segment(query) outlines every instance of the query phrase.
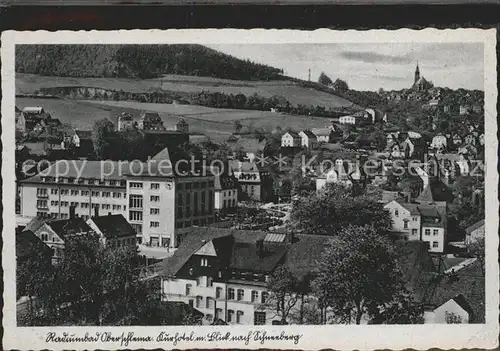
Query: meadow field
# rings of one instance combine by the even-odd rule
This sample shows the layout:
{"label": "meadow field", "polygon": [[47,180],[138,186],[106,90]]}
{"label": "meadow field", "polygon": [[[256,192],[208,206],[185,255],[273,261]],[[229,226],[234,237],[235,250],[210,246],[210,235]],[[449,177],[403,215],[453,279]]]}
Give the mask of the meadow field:
{"label": "meadow field", "polygon": [[353,106],[351,102],[336,95],[300,86],[294,82],[285,80],[281,81],[241,81],[225,79],[176,75],[167,75],[160,78],[148,79],[104,78],[83,78],[40,76],[30,74],[16,73],[16,94],[27,94],[32,93],[41,88],[68,86],[78,86],[97,87],[114,90],[121,90],[129,92],[147,92],[156,90],[160,88],[169,91],[189,93],[196,93],[204,91],[217,92],[236,95],[240,93],[249,96],[255,93],[265,97],[270,97],[275,95],[282,96],[293,105],[318,105],[327,108],[336,108]]}

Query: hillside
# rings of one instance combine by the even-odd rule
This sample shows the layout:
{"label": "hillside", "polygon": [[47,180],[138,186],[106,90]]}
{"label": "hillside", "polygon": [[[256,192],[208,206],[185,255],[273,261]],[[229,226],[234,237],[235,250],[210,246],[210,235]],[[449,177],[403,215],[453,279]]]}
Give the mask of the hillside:
{"label": "hillside", "polygon": [[262,80],[281,79],[283,71],[280,69],[239,59],[200,45],[188,45],[174,44],[172,45],[17,45],[15,59],[16,72],[49,76],[72,77],[111,77],[134,78],[154,78],[166,74],[176,74],[192,76],[210,77],[245,80]]}

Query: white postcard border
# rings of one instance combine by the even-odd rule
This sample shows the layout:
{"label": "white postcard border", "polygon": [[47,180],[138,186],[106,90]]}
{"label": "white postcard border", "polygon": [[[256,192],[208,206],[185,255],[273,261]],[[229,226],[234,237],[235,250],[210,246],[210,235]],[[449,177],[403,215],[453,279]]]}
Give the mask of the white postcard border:
{"label": "white postcard border", "polygon": [[[5,349],[64,349],[173,348],[255,348],[314,349],[326,348],[367,350],[376,349],[391,349],[395,350],[407,348],[422,349],[437,347],[445,349],[458,348],[494,348],[498,343],[499,288],[498,249],[498,194],[497,152],[498,148],[496,110],[497,95],[496,78],[496,30],[473,29],[439,30],[434,29],[414,30],[402,29],[398,30],[336,31],[325,29],[313,31],[267,30],[202,29],[198,30],[166,30],[98,31],[17,32],[13,31],[3,32],[1,40],[2,84],[2,167],[3,189],[3,243],[2,262],[4,273],[3,345]],[[14,44],[138,44],[197,43],[201,44],[274,43],[426,43],[431,42],[480,42],[484,44],[485,135],[486,181],[486,234],[486,274],[486,323],[461,325],[381,325],[359,326],[352,325],[296,326],[247,326],[213,327],[208,326],[190,327],[185,326],[165,327],[16,327],[14,203],[15,194],[14,151],[14,117],[15,95]],[[175,346],[171,343],[132,343],[127,346],[109,342],[75,343],[46,343],[47,332],[55,332],[60,334],[64,331],[78,335],[110,332],[116,335],[133,332],[137,335],[157,335],[163,331],[173,334],[193,331],[198,335],[216,332],[246,335],[251,331],[259,330],[278,335],[284,330],[287,334],[303,334],[297,345],[293,342],[267,341],[263,344],[252,339],[247,345],[243,342],[178,342]]]}

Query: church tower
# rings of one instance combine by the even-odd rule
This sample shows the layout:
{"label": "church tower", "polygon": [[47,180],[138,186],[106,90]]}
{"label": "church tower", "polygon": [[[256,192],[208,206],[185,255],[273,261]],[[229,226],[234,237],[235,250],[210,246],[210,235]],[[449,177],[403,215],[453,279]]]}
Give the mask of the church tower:
{"label": "church tower", "polygon": [[417,63],[417,64],[415,72],[414,84],[417,83],[417,82],[420,78],[420,74],[418,62]]}

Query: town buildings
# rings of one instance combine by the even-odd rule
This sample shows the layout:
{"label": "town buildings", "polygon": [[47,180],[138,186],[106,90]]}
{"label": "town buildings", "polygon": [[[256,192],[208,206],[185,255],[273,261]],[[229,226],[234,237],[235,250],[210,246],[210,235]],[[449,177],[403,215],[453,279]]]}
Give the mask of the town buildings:
{"label": "town buildings", "polygon": [[238,204],[238,196],[239,192],[238,187],[238,182],[233,173],[232,175],[229,168],[229,164],[225,164],[222,169],[217,168],[211,170],[214,174],[214,192],[215,196],[214,201],[214,207],[216,211],[224,210],[228,210],[235,209]]}
{"label": "town buildings", "polygon": [[281,147],[300,147],[301,145],[301,138],[298,133],[291,131],[287,131],[281,138]]}
{"label": "town buildings", "polygon": [[108,214],[107,215],[92,217],[88,219],[86,223],[96,233],[100,236],[102,245],[110,247],[122,247],[126,246],[135,248],[136,246],[137,234],[134,229],[121,214],[116,215]]}
{"label": "town buildings", "polygon": [[301,146],[309,149],[313,149],[317,147],[318,143],[318,139],[316,135],[311,131],[307,130],[304,130],[299,133],[299,135],[301,139]]}
{"label": "town buildings", "polygon": [[192,228],[191,232],[171,258],[163,260],[162,292],[165,296],[165,300],[182,302],[191,306],[203,313],[207,324],[219,319],[228,324],[263,325],[278,322],[280,318],[267,287],[271,275],[281,265],[285,265],[299,277],[307,273],[314,265],[314,261],[324,248],[324,238],[312,235],[275,234],[258,231],[248,231],[213,228]]}
{"label": "town buildings", "polygon": [[141,115],[138,125],[139,129],[149,131],[161,131],[165,130],[164,124],[162,119],[159,115],[158,113],[152,112],[146,112]]}
{"label": "town buildings", "polygon": [[479,239],[484,239],[485,235],[485,221],[484,219],[482,220],[477,222],[466,228],[465,231],[466,235],[465,240],[465,244],[468,245],[472,244],[478,240]]}
{"label": "town buildings", "polygon": [[181,239],[182,230],[193,225],[210,225],[214,219],[214,179],[213,175],[176,168],[168,158],[168,150],[157,155],[147,163],[137,162],[126,162],[61,160],[52,165],[44,172],[19,182],[21,202],[20,212],[23,217],[43,217],[65,219],[70,218],[70,208],[75,208],[75,214],[84,219],[104,213],[120,214],[127,218],[137,233],[137,241],[154,246],[175,247]]}
{"label": "town buildings", "polygon": [[343,139],[343,132],[341,128],[339,127],[332,121],[330,125],[324,128],[314,128],[312,129],[312,133],[317,137],[317,141],[319,142],[328,143],[336,143]]}
{"label": "town buildings", "polygon": [[260,167],[254,162],[233,160],[229,162],[230,171],[236,178],[238,182],[239,188],[244,195],[249,199],[257,201],[267,201],[273,197],[273,190],[272,188],[273,182],[270,174],[265,167]]}

